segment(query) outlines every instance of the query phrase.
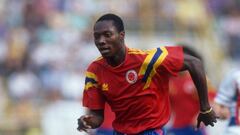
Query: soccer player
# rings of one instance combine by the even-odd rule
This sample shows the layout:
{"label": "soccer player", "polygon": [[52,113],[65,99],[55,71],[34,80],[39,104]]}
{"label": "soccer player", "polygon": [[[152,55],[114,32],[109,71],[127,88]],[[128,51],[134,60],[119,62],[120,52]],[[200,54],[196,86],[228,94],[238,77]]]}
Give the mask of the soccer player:
{"label": "soccer player", "polygon": [[216,122],[216,115],[209,104],[208,100],[206,79],[203,67],[201,61],[195,57],[184,53],[182,47],[161,47],[146,51],[128,48],[125,43],[125,33],[122,19],[116,15],[112,14],[105,14],[98,19],[94,26],[94,40],[95,44],[102,56],[91,63],[86,72],[86,77],[83,98],[83,105],[89,109],[89,114],[81,116],[78,120],[78,131],[86,131],[99,127],[103,121],[104,117],[104,105],[106,101],[109,104],[112,110],[115,114],[115,119],[113,122],[114,134],[117,135],[155,135],[157,134],[162,135],[163,131],[160,129],[168,122],[170,115],[169,88],[169,77],[176,74],[180,71],[189,70],[197,89],[200,101],[200,112],[198,116],[198,122],[197,127],[199,127],[201,122],[202,122],[206,125],[214,126],[214,122]]}
{"label": "soccer player", "polygon": [[230,121],[226,130],[224,133],[224,135],[240,135],[240,69],[234,69],[225,77],[224,78],[221,83],[216,97],[215,99],[215,103],[214,108],[216,110],[216,114],[222,119],[230,119]]}

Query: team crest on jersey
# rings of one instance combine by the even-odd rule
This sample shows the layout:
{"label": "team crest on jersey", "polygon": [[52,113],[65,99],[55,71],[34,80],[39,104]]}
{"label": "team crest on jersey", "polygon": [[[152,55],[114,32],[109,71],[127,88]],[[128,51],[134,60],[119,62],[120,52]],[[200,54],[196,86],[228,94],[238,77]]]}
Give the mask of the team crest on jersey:
{"label": "team crest on jersey", "polygon": [[127,82],[129,82],[131,84],[135,83],[137,81],[138,75],[137,77],[137,72],[134,70],[129,70],[128,72],[127,70],[126,77]]}

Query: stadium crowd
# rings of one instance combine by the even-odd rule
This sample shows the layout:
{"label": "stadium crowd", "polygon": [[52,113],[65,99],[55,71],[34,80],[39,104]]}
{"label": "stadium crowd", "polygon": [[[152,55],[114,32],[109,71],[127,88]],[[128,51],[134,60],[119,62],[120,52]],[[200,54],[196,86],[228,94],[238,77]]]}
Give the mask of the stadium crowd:
{"label": "stadium crowd", "polygon": [[240,2],[236,0],[154,0],[150,1],[140,0],[133,0],[129,1],[125,0],[118,1],[114,0],[37,0],[1,0],[0,3],[0,135],[70,135],[84,134],[77,132],[77,118],[84,113],[84,109],[81,104],[82,91],[84,86],[84,72],[89,62],[100,55],[94,46],[92,39],[92,28],[94,21],[99,14],[111,12],[121,15],[125,21],[128,39],[132,46],[137,46],[140,48],[150,48],[161,45],[172,44],[179,42],[187,42],[194,48],[199,50],[205,60],[206,69],[207,73],[217,89],[221,76],[233,65],[239,65],[240,57]]}

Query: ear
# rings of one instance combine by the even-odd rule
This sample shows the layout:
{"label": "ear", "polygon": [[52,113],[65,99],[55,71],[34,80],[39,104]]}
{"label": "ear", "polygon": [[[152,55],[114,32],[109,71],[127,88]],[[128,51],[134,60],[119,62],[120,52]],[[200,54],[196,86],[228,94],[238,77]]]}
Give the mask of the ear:
{"label": "ear", "polygon": [[121,32],[120,33],[120,38],[123,39],[125,38],[125,32],[123,31]]}

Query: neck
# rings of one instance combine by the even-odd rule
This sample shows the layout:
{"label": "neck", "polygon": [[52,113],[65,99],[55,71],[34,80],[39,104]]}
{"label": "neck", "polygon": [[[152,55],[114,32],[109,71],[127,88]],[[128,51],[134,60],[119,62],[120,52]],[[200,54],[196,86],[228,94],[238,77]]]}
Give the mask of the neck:
{"label": "neck", "polygon": [[124,62],[125,58],[126,51],[126,47],[123,47],[116,55],[107,59],[106,59],[108,64],[112,66],[113,67],[115,67],[119,65]]}

